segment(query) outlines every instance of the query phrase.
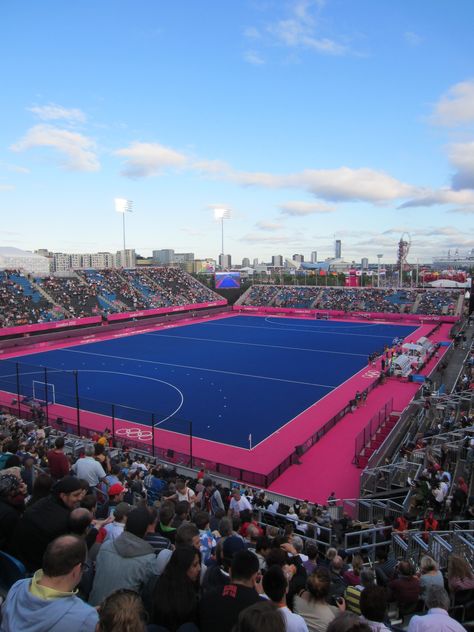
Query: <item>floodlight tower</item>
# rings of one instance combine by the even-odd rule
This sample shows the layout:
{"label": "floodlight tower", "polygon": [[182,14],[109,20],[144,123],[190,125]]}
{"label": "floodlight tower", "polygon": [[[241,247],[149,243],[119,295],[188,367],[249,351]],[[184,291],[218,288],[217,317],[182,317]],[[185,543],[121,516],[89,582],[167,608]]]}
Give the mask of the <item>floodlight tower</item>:
{"label": "floodlight tower", "polygon": [[383,254],[377,254],[378,262],[378,275],[377,286],[380,287],[380,266],[381,260],[383,256]]}
{"label": "floodlight tower", "polygon": [[217,207],[219,208],[214,208],[214,218],[221,221],[221,254],[222,258],[221,261],[223,264],[224,258],[224,219],[230,219],[230,210],[222,207]]}
{"label": "floodlight tower", "polygon": [[125,220],[125,214],[128,212],[132,212],[133,202],[130,200],[123,198],[115,198],[114,203],[115,201],[115,208],[116,212],[121,213],[123,221],[122,220],[123,236],[123,247],[124,255],[125,257],[126,243]]}

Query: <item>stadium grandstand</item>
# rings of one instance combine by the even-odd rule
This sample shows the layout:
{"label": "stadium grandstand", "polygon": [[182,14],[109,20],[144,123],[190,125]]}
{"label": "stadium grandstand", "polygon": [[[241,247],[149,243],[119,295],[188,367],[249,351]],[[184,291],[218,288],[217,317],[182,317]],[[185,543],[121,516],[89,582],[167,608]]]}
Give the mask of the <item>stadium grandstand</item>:
{"label": "stadium grandstand", "polygon": [[39,599],[50,603],[41,615],[45,625],[31,630],[138,630],[206,632],[236,629],[241,610],[258,607],[263,595],[286,609],[287,630],[335,630],[352,613],[358,632],[413,629],[420,617],[443,616],[449,630],[474,629],[474,322],[462,290],[433,288],[345,288],[254,285],[232,307],[220,296],[178,268],[152,267],[145,269],[80,270],[68,276],[35,277],[17,269],[0,272],[0,590],[3,601],[1,631],[25,630]]}

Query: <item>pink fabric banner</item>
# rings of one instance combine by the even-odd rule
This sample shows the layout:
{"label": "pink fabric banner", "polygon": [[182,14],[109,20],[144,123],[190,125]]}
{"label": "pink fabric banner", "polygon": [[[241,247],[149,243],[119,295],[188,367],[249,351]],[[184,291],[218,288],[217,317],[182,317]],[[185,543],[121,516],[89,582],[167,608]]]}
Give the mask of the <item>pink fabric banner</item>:
{"label": "pink fabric banner", "polygon": [[179,306],[174,306],[129,312],[110,314],[108,315],[107,320],[111,322],[121,320],[163,314],[173,313],[197,309],[207,308],[212,307],[223,306],[227,304],[226,299],[221,301],[217,301],[195,304]]}
{"label": "pink fabric banner", "polygon": [[440,322],[456,322],[459,318],[455,316],[435,315],[409,314],[401,314],[380,312],[346,312],[339,310],[318,310],[295,308],[267,307],[249,306],[235,306],[232,308],[236,311],[271,314],[306,315],[325,315],[336,318],[349,319],[354,318],[363,319],[391,321]]}
{"label": "pink fabric banner", "polygon": [[66,328],[75,327],[84,325],[97,324],[101,322],[101,316],[92,316],[94,317],[77,318],[51,322],[38,323],[4,328],[0,328],[0,336],[9,336],[18,334],[22,334],[40,331],[52,330]]}

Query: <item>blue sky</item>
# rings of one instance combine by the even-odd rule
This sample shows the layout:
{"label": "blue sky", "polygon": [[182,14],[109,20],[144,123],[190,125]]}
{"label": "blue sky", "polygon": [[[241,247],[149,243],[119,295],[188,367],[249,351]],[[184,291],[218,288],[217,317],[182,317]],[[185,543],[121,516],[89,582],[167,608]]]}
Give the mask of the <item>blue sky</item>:
{"label": "blue sky", "polygon": [[430,261],[433,255],[474,248],[474,3],[470,0],[401,0],[395,3],[381,0],[222,0],[124,1],[4,0],[0,5],[1,40],[0,245],[68,252],[114,251],[122,247],[121,217],[114,212],[114,197],[133,199],[135,212],[127,216],[127,245],[148,256],[152,249],[169,248],[215,258],[220,251],[220,226],[213,218],[213,207],[229,207],[232,218],[225,221],[225,248],[237,263],[245,256],[267,260],[273,255],[317,252],[320,259],[333,255],[335,237],[342,240],[344,258],[351,260],[383,253],[385,261],[394,261],[400,234],[410,232],[412,244],[408,260]]}

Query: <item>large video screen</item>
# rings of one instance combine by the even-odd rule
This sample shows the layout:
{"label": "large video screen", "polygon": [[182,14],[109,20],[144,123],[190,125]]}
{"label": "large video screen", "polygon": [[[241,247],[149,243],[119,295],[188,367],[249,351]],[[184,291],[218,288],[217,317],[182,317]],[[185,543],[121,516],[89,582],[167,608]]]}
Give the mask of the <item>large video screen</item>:
{"label": "large video screen", "polygon": [[216,289],[227,289],[240,288],[241,282],[241,277],[240,272],[216,272],[215,277],[215,285]]}

